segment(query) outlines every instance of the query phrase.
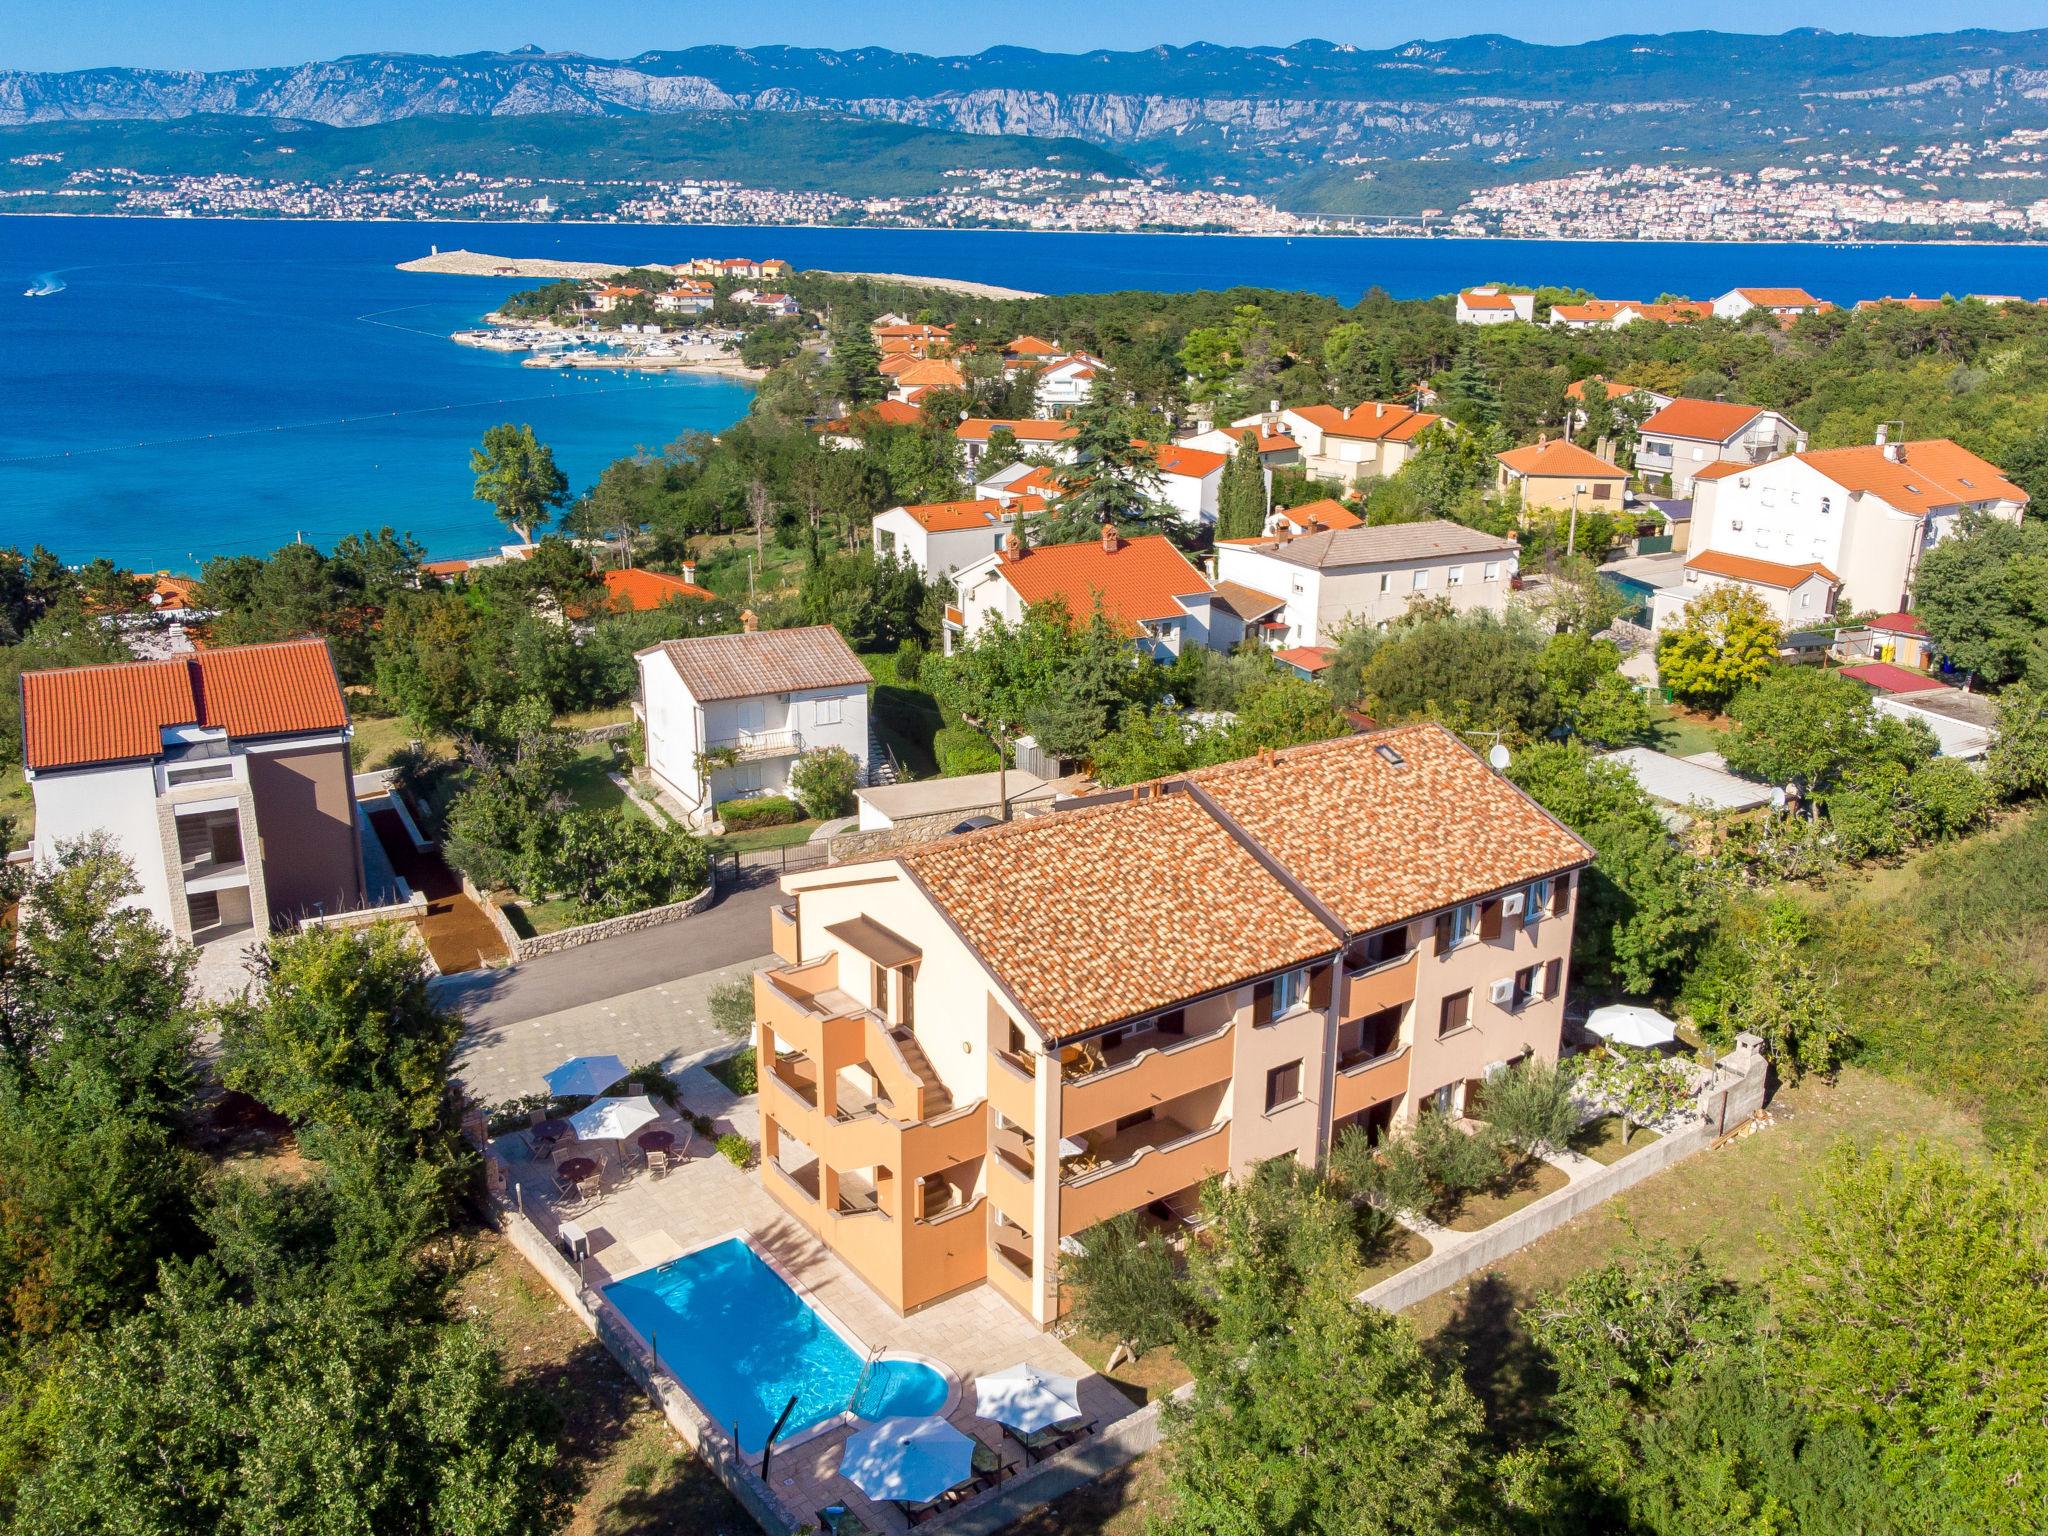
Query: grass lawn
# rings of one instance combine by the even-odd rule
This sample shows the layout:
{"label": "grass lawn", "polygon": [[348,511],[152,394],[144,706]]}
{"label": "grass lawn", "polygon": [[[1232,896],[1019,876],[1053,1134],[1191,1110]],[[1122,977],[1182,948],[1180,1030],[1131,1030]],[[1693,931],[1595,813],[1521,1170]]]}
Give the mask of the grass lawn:
{"label": "grass lawn", "polygon": [[1623,1156],[1638,1150],[1659,1139],[1659,1133],[1646,1128],[1637,1130],[1623,1143],[1624,1124],[1618,1116],[1605,1116],[1588,1122],[1570,1142],[1570,1150],[1601,1164],[1610,1165]]}
{"label": "grass lawn", "polygon": [[1428,1256],[1431,1250],[1429,1242],[1419,1235],[1402,1228],[1386,1242],[1376,1259],[1364,1271],[1361,1288],[1368,1288],[1404,1270]]}
{"label": "grass lawn", "polygon": [[567,712],[556,716],[554,723],[559,729],[574,731],[628,723],[632,720],[631,704],[620,704],[597,709]]}
{"label": "grass lawn", "polygon": [[504,903],[502,909],[515,932],[525,939],[582,925],[586,921],[568,901],[549,901],[531,902],[516,901]]}
{"label": "grass lawn", "polygon": [[567,1536],[755,1536],[758,1528],[705,1464],[693,1456],[607,1353],[498,1236],[486,1230],[475,1239],[478,1262],[463,1278],[453,1297],[455,1309],[485,1330],[506,1362],[511,1386],[537,1406],[559,1458],[548,1474],[552,1526]]}
{"label": "grass lawn", "polygon": [[710,848],[714,855],[742,853],[761,850],[798,846],[807,842],[822,822],[815,820],[804,820],[784,825],[756,828],[726,834],[710,840]]}
{"label": "grass lawn", "polygon": [[1494,1187],[1467,1195],[1444,1225],[1455,1232],[1477,1232],[1538,1199],[1563,1187],[1570,1181],[1562,1170],[1541,1161],[1529,1164],[1511,1176],[1506,1176]]}
{"label": "grass lawn", "polygon": [[611,811],[628,809],[626,794],[608,776],[617,768],[617,755],[610,743],[593,743],[580,748],[564,774],[563,787],[577,808]]}
{"label": "grass lawn", "polygon": [[11,823],[7,831],[6,846],[9,850],[26,847],[32,839],[35,826],[33,795],[21,766],[0,769],[0,815]]}
{"label": "grass lawn", "polygon": [[905,682],[897,673],[895,652],[861,654],[861,660],[876,681],[871,693],[873,720],[884,745],[913,777],[930,777],[939,772],[933,742],[944,721],[937,700],[914,681]]}
{"label": "grass lawn", "polygon": [[1721,749],[1724,739],[1731,727],[1724,718],[1693,711],[1677,705],[1653,700],[1651,707],[1653,726],[1652,746],[1669,755],[1685,757]]}
{"label": "grass lawn", "polygon": [[1141,1406],[1156,1397],[1167,1395],[1192,1377],[1171,1346],[1163,1346],[1147,1351],[1137,1360],[1122,1359],[1114,1372],[1105,1370],[1105,1365],[1114,1348],[1114,1341],[1090,1334],[1077,1332],[1064,1341],[1075,1354]]}

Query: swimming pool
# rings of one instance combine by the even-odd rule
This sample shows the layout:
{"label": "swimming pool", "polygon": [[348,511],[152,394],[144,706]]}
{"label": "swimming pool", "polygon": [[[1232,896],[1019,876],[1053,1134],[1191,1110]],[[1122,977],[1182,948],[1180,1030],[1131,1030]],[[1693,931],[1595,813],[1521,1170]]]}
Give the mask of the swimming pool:
{"label": "swimming pool", "polygon": [[[792,1394],[798,1400],[777,1442],[779,1446],[851,1409],[864,1419],[935,1414],[944,1409],[951,1387],[943,1373],[915,1359],[880,1358],[862,1381],[864,1354],[757,1254],[744,1238],[733,1237],[604,1286],[605,1294],[722,1429],[736,1434],[743,1453],[757,1455]],[[850,1402],[858,1384],[861,1402]]]}

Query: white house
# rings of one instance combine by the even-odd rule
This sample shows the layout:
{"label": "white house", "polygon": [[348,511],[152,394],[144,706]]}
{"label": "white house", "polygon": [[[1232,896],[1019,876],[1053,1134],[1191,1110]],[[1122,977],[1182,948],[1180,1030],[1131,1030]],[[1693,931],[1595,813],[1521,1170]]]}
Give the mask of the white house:
{"label": "white house", "polygon": [[1009,501],[992,499],[898,506],[877,514],[872,527],[876,556],[894,555],[918,568],[927,578],[950,577],[961,568],[1001,549],[1004,537],[1019,516],[1045,509],[1043,499],[1024,495]]}
{"label": "white house", "polygon": [[743,632],[670,641],[637,653],[641,692],[635,709],[644,726],[648,767],[661,785],[699,825],[713,820],[718,802],[789,789],[791,770],[805,753],[836,746],[853,755],[865,783],[870,763],[867,670],[833,627],[815,626],[788,630]]}
{"label": "white house", "polygon": [[1092,398],[1095,378],[1108,367],[1103,361],[1082,351],[1045,362],[1036,382],[1034,393],[1034,407],[1043,414],[1057,414],[1072,411]]}
{"label": "white house", "polygon": [[1757,463],[1789,450],[1805,448],[1806,434],[1779,412],[1745,404],[1680,398],[1647,417],[1640,428],[1635,467],[1640,474],[1668,476],[1672,496],[1690,496],[1697,472],[1717,463]]}
{"label": "white house", "polygon": [[1492,285],[1461,291],[1457,297],[1456,320],[1461,325],[1492,325],[1533,320],[1534,294],[1508,294]]}
{"label": "white house", "polygon": [[1780,317],[1816,313],[1829,306],[1801,288],[1791,287],[1733,288],[1712,301],[1712,312],[1718,318],[1739,319],[1760,308]]}
{"label": "white house", "polygon": [[1505,613],[1518,565],[1519,545],[1515,539],[1485,534],[1445,519],[1374,527],[1358,526],[1296,537],[1286,533],[1262,539],[1220,541],[1216,548],[1218,585],[1232,583],[1280,598],[1284,606],[1265,634],[1279,648],[1328,644],[1344,625],[1361,622],[1382,626],[1403,615],[1413,600],[1443,598],[1460,612],[1482,608]]}
{"label": "white house", "polygon": [[715,300],[713,291],[708,284],[680,282],[670,288],[655,295],[653,301],[655,309],[662,313],[700,315],[707,312],[713,307]]}
{"label": "white house", "polygon": [[1025,510],[1037,511],[1059,499],[1066,491],[1059,478],[1061,469],[1018,461],[995,471],[974,485],[977,498],[999,502],[1006,508],[1023,503],[1036,503]]}
{"label": "white house", "polygon": [[1151,444],[1155,454],[1158,472],[1157,496],[1175,510],[1182,522],[1190,526],[1213,526],[1216,519],[1221,476],[1229,461],[1225,454],[1173,444]]}
{"label": "white house", "polygon": [[1818,562],[1791,564],[1708,549],[1688,553],[1680,580],[1651,593],[1651,626],[1658,629],[1680,621],[1685,606],[1719,586],[1732,585],[1746,588],[1761,598],[1775,622],[1788,632],[1810,630],[1833,621],[1841,582],[1833,571]]}
{"label": "white house", "polygon": [[1180,446],[1233,456],[1247,436],[1255,440],[1261,463],[1267,471],[1302,463],[1302,449],[1278,410],[1225,427],[1213,427],[1186,435],[1176,440]]}
{"label": "white house", "polygon": [[1066,421],[1029,418],[997,419],[975,417],[962,421],[955,431],[967,468],[973,470],[986,451],[989,438],[997,429],[1008,429],[1022,452],[1063,464],[1073,464],[1079,454],[1074,442],[1079,430]]}
{"label": "white house", "polygon": [[1796,565],[1819,564],[1839,577],[1841,605],[1850,610],[1896,612],[1908,609],[1922,553],[1955,531],[1964,512],[1973,511],[2017,524],[2030,500],[2001,470],[1948,439],[1892,442],[1881,441],[1856,447],[1804,452],[1753,466],[1725,469],[1698,482],[1688,548]]}
{"label": "white house", "polygon": [[1244,637],[1244,622],[1237,610],[1168,539],[1158,534],[1127,539],[1105,526],[1099,540],[1030,548],[1019,538],[1006,540],[1004,548],[955,573],[958,607],[947,609],[945,643],[949,655],[957,641],[977,635],[991,616],[1016,626],[1032,605],[1057,597],[1076,621],[1087,621],[1098,607],[1138,645],[1165,659],[1191,644],[1228,651]]}

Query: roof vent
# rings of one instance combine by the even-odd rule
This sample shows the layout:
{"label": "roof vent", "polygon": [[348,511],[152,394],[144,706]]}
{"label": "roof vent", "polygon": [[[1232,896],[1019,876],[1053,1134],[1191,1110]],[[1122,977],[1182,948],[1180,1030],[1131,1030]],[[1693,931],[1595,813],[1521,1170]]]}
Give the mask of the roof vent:
{"label": "roof vent", "polygon": [[1390,744],[1382,743],[1375,746],[1374,753],[1396,771],[1405,770],[1407,763],[1401,753]]}

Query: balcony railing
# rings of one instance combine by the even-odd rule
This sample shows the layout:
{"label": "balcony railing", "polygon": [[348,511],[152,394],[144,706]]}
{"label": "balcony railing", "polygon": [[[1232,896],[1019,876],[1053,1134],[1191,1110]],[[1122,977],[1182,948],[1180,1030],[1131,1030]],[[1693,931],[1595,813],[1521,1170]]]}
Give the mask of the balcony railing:
{"label": "balcony railing", "polygon": [[[1076,1173],[1062,1181],[1059,1231],[1068,1236],[1124,1211],[1133,1210],[1226,1171],[1229,1165],[1229,1121],[1189,1130],[1167,1121],[1136,1129],[1168,1133],[1134,1147],[1117,1161]],[[1110,1148],[1117,1150],[1128,1144],[1123,1136],[1108,1139]]]}
{"label": "balcony railing", "polygon": [[1130,1058],[1066,1080],[1062,1089],[1062,1128],[1069,1134],[1098,1126],[1230,1078],[1233,1068],[1232,1022],[1226,1021],[1221,1028],[1190,1037],[1152,1036]]}
{"label": "balcony railing", "polygon": [[799,753],[803,750],[803,738],[799,732],[792,730],[768,731],[744,731],[709,743],[706,751],[719,754],[732,753],[735,761],[747,761]]}
{"label": "balcony railing", "polygon": [[1406,1092],[1409,1086],[1409,1047],[1405,1044],[1373,1056],[1358,1051],[1339,1061],[1332,1099],[1332,1117],[1341,1119],[1377,1105]]}

